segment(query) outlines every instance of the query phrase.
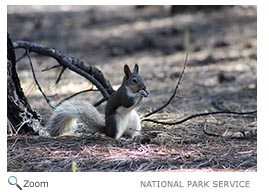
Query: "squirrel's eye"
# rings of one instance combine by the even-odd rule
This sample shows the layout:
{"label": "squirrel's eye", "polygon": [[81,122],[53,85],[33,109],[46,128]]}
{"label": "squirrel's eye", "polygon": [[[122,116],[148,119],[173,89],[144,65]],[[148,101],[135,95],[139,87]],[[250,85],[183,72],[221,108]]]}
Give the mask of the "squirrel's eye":
{"label": "squirrel's eye", "polygon": [[137,83],[137,80],[138,79],[134,78],[130,81],[135,84]]}

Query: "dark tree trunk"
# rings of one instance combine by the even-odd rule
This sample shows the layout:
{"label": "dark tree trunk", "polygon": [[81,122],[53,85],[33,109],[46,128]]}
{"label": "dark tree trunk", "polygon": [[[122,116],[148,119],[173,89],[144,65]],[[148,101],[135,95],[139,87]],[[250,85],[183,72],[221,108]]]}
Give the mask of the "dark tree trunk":
{"label": "dark tree trunk", "polygon": [[38,129],[40,121],[40,115],[32,109],[27,100],[21,87],[20,82],[16,70],[16,58],[12,42],[8,33],[7,38],[7,116],[9,124],[9,131],[16,132],[20,134],[31,132],[36,133]]}

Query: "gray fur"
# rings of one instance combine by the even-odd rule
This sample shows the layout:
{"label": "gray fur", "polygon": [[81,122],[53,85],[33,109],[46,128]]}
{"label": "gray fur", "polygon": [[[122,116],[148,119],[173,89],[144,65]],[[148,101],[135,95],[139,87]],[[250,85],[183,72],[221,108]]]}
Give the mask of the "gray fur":
{"label": "gray fur", "polygon": [[94,133],[98,131],[102,131],[105,125],[104,118],[90,103],[86,101],[81,101],[76,100],[72,101],[67,101],[62,104],[58,107],[57,107],[49,121],[46,126],[48,131],[51,136],[56,136],[61,135],[65,133]]}
{"label": "gray fur", "polygon": [[123,79],[122,84],[117,91],[111,94],[108,100],[105,111],[105,134],[110,137],[117,139],[124,135],[128,135],[133,138],[138,135],[141,129],[141,124],[139,116],[136,110],[141,104],[144,97],[148,96],[148,91],[146,90],[146,86],[144,81],[142,77],[138,74],[139,68],[136,63],[132,73],[128,65],[124,65],[124,71],[125,75]]}
{"label": "gray fur", "polygon": [[142,77],[138,73],[140,69],[136,63],[132,72],[127,64],[124,67],[125,76],[119,89],[110,95],[108,99],[105,111],[105,119],[88,101],[69,101],[65,102],[58,107],[57,107],[47,125],[47,130],[51,136],[55,136],[73,133],[94,133],[99,131],[106,134],[108,136],[117,139],[123,135],[127,135],[133,138],[140,134],[141,126],[141,122],[138,114],[136,108],[140,106],[144,97],[147,97],[149,93],[146,89],[145,83]]}

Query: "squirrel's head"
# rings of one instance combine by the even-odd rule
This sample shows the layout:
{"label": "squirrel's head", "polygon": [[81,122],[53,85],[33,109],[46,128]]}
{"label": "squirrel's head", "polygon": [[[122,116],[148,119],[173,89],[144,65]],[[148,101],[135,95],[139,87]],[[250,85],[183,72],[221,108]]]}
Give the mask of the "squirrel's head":
{"label": "squirrel's head", "polygon": [[136,93],[140,91],[141,90],[146,90],[146,86],[144,80],[139,74],[139,67],[136,63],[132,72],[127,64],[124,65],[124,70],[125,76],[123,80],[123,83],[124,85],[129,87],[133,93]]}

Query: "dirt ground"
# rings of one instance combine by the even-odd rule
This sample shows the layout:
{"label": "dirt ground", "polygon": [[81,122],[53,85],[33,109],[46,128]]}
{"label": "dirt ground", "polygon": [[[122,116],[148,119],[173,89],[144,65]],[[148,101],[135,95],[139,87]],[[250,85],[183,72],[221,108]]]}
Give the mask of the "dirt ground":
{"label": "dirt ground", "polygon": [[[194,114],[215,111],[222,109],[240,112],[254,111],[257,107],[257,77],[256,73],[257,55],[257,7],[234,6],[215,11],[184,13],[170,16],[168,6],[151,6],[140,9],[130,6],[8,6],[8,27],[12,40],[26,40],[55,48],[99,68],[116,89],[120,84],[123,76],[123,66],[126,62],[131,66],[138,62],[140,71],[151,93],[139,110],[141,116],[157,108],[167,101],[172,94],[178,77],[182,70],[186,53],[189,52],[188,65],[176,96],[166,108],[149,118],[165,121],[173,122]],[[257,114],[242,115],[226,114],[218,114],[194,118],[181,124],[170,126],[146,122],[142,122],[143,134],[150,140],[145,143],[136,142],[129,139],[116,141],[101,134],[83,136],[47,137],[32,135],[8,135],[7,144],[8,171],[71,171],[75,167],[77,171],[257,171],[257,143],[255,131],[257,127]],[[91,84],[74,72],[66,71],[58,85],[55,85],[59,69],[41,72],[44,68],[57,64],[55,60],[42,56],[31,54],[38,81],[55,104],[73,93],[90,88]],[[52,111],[36,87],[33,79],[28,59],[22,59],[16,66],[25,93],[33,107],[40,111]],[[87,100],[94,103],[102,97],[98,92],[83,93],[74,99]],[[208,131],[224,136],[217,137],[206,135],[203,131],[203,124],[206,118]],[[49,115],[42,112],[43,121],[46,122]],[[103,113],[105,102],[97,109]],[[21,56],[23,51],[17,50],[17,57]]]}

